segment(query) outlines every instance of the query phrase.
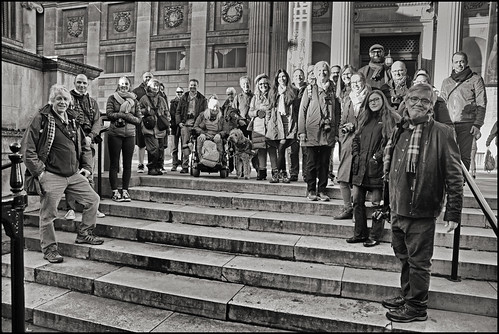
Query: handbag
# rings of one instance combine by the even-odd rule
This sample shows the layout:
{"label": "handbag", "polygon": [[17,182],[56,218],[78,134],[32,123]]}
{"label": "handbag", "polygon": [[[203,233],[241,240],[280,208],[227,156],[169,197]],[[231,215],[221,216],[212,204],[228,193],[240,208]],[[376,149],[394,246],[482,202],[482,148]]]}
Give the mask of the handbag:
{"label": "handbag", "polygon": [[495,169],[495,160],[490,150],[488,148],[486,154],[485,158],[484,167],[485,171],[489,172]]}
{"label": "handbag", "polygon": [[166,116],[164,115],[158,115],[157,117],[157,121],[158,129],[161,131],[168,130],[170,126],[169,122]]}
{"label": "handbag", "polygon": [[142,121],[146,129],[151,130],[153,130],[156,125],[156,119],[154,115],[150,115],[143,118]]}

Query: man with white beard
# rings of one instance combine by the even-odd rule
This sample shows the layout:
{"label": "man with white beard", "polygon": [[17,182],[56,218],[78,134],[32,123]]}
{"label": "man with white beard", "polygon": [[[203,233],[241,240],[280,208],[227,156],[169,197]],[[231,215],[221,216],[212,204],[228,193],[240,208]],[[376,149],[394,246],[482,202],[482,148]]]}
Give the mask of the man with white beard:
{"label": "man with white beard", "polygon": [[392,77],[389,81],[380,88],[382,90],[391,106],[397,110],[408,90],[411,85],[411,78],[407,76],[407,69],[405,64],[401,61],[395,61],[391,67],[391,71]]}

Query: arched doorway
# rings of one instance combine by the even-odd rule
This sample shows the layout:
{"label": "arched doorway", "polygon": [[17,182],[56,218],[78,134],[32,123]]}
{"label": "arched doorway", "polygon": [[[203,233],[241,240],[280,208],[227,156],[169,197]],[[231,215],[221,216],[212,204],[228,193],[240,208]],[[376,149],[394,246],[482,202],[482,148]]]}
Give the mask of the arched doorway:
{"label": "arched doorway", "polygon": [[331,51],[329,46],[321,42],[313,42],[312,45],[312,64],[315,64],[320,61],[327,61],[329,64]]}

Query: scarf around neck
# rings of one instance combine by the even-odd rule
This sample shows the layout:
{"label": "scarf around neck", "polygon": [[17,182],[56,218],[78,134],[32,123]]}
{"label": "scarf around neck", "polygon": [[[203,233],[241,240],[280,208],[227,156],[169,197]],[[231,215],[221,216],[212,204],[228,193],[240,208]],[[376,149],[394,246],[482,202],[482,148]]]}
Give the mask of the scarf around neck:
{"label": "scarf around neck", "polygon": [[364,100],[368,93],[367,86],[365,86],[358,94],[352,90],[350,91],[349,95],[353,105],[354,111],[355,116],[357,116],[360,110],[362,104]]}
{"label": "scarf around neck", "polygon": [[464,70],[458,73],[455,72],[455,70],[452,70],[451,77],[454,81],[459,82],[463,82],[467,80],[472,77],[473,73],[468,65]]}
{"label": "scarf around neck", "polygon": [[113,95],[120,106],[120,112],[124,112],[127,113],[131,111],[133,106],[135,105],[135,101],[134,101],[136,97],[135,93],[131,92],[124,92],[126,93],[119,92],[115,92]]}
{"label": "scarf around neck", "polygon": [[384,74],[384,63],[375,63],[371,61],[370,60],[369,65],[370,69],[373,70],[373,73],[371,77],[372,80],[380,80],[381,78]]}

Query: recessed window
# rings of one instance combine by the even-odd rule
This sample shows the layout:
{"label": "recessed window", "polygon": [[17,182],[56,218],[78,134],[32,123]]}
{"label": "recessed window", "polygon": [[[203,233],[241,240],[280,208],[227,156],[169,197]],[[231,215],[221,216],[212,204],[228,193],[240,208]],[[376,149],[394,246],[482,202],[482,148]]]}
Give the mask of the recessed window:
{"label": "recessed window", "polygon": [[2,36],[11,39],[16,39],[16,6],[15,2],[5,2],[1,1],[2,23]]}
{"label": "recessed window", "polygon": [[185,69],[185,50],[179,49],[158,49],[156,55],[156,70],[160,71],[165,70],[181,70]]}
{"label": "recessed window", "polygon": [[132,71],[132,54],[130,50],[126,52],[118,52],[110,53],[106,54],[106,73],[127,73]]}
{"label": "recessed window", "polygon": [[223,68],[246,67],[246,46],[214,46],[214,54],[213,61],[214,61],[213,68]]}

